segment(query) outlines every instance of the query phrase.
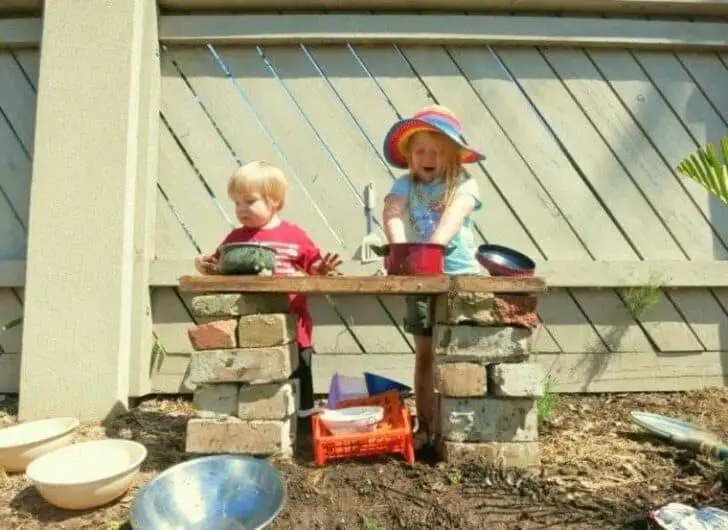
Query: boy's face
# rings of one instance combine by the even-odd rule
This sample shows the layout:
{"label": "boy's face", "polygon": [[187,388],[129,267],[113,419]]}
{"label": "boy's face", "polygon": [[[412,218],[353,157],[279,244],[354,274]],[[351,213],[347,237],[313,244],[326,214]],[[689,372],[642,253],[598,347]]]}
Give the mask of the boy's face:
{"label": "boy's face", "polygon": [[236,215],[239,222],[244,225],[253,228],[259,228],[266,225],[277,211],[276,205],[268,203],[259,193],[251,193],[234,198]]}
{"label": "boy's face", "polygon": [[422,182],[430,182],[443,174],[447,165],[448,157],[452,148],[446,139],[437,133],[424,132],[420,132],[413,135],[409,142],[410,168],[418,177]]}

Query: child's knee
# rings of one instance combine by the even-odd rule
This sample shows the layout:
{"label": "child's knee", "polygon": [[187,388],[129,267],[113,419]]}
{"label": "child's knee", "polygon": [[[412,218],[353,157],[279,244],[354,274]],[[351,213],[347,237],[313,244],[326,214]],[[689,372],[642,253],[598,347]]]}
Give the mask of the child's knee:
{"label": "child's knee", "polygon": [[406,296],[406,315],[404,321],[404,328],[406,332],[418,337],[432,337],[432,325],[430,319],[430,298],[427,296],[416,295]]}

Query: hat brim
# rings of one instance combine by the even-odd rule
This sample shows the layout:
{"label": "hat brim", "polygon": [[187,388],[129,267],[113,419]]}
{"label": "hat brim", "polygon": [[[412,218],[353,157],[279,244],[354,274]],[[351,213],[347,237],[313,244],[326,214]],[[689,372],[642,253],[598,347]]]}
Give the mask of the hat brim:
{"label": "hat brim", "polygon": [[384,155],[388,163],[403,170],[409,166],[403,149],[408,139],[413,135],[419,132],[436,132],[444,135],[456,144],[459,151],[462,164],[469,164],[484,160],[486,156],[465,144],[460,136],[454,132],[419,119],[413,118],[407,118],[399,121],[392,126],[385,137],[383,148]]}

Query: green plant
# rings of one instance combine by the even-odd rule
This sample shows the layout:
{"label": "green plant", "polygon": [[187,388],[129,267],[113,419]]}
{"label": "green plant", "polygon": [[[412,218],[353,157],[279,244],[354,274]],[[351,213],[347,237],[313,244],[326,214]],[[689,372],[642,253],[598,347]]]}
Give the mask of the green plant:
{"label": "green plant", "polygon": [[376,530],[380,529],[378,524],[375,520],[369,519],[364,519],[362,526],[362,530]]}
{"label": "green plant", "polygon": [[557,396],[553,389],[555,381],[550,372],[546,377],[544,383],[544,391],[542,396],[537,401],[537,416],[539,422],[547,421],[552,415],[557,401]]}
{"label": "green plant", "polygon": [[684,158],[677,166],[677,172],[695,181],[728,206],[728,136],[724,136],[720,141],[720,154],[713,144],[708,143],[704,148],[700,148],[695,152]]}
{"label": "green plant", "polygon": [[656,275],[651,275],[649,284],[647,285],[630,287],[625,289],[621,289],[620,293],[626,306],[633,317],[637,318],[650,308],[656,305],[660,302],[662,295],[661,287],[663,282]]}
{"label": "green plant", "polygon": [[152,366],[151,368],[159,371],[163,362],[166,357],[167,353],[166,348],[162,345],[157,336],[156,333],[153,333],[153,339],[151,361]]}

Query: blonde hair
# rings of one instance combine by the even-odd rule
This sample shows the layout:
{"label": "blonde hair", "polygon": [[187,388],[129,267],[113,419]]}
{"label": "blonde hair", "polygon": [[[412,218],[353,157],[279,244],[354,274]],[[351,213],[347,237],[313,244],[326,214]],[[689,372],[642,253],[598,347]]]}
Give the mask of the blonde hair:
{"label": "blonde hair", "polygon": [[440,204],[438,205],[442,212],[451,201],[458,183],[459,176],[462,172],[462,162],[458,145],[445,135],[435,131],[420,131],[411,135],[405,142],[403,148],[404,154],[408,164],[410,178],[414,184],[419,181],[419,177],[412,168],[411,142],[417,135],[427,135],[440,145],[444,159],[442,162],[442,166],[437,168],[439,177],[443,180],[446,186],[446,192]]}
{"label": "blonde hair", "polygon": [[228,195],[232,201],[258,192],[269,205],[274,202],[278,203],[278,210],[283,209],[288,185],[286,178],[280,169],[265,161],[251,161],[237,169],[230,178],[228,185]]}

